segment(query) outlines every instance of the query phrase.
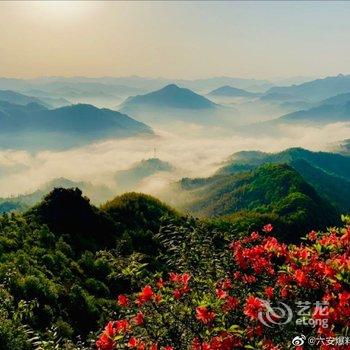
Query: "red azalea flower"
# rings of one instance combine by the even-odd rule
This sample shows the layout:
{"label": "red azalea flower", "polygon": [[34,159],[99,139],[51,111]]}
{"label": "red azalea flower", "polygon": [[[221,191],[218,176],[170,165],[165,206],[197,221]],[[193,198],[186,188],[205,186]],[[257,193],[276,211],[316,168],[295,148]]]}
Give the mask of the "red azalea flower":
{"label": "red azalea flower", "polygon": [[339,299],[339,305],[343,307],[346,306],[350,305],[350,292],[345,291],[341,293],[340,293],[338,297]]}
{"label": "red azalea flower", "polygon": [[251,318],[252,319],[257,319],[258,317],[259,312],[263,310],[264,308],[263,302],[258,298],[253,296],[249,296],[246,300],[246,303],[244,309],[244,314]]}
{"label": "red azalea flower", "polygon": [[180,299],[182,297],[182,293],[179,289],[175,289],[173,292],[173,295],[175,299]]}
{"label": "red azalea flower", "polygon": [[256,282],[256,277],[252,275],[244,274],[242,277],[243,282],[247,284],[251,284]]}
{"label": "red azalea flower", "polygon": [[266,350],[281,350],[280,346],[275,345],[271,340],[267,340],[267,339],[263,341],[263,349]]}
{"label": "red azalea flower", "polygon": [[310,241],[315,241],[317,238],[317,233],[316,231],[312,231],[310,232],[309,232],[308,236],[307,236]]}
{"label": "red azalea flower", "polygon": [[135,348],[139,343],[139,340],[135,337],[131,337],[128,342],[127,346],[131,348]]}
{"label": "red azalea flower", "polygon": [[272,224],[266,224],[265,227],[264,225],[262,230],[267,233],[271,232],[273,229],[273,228]]}
{"label": "red azalea flower", "polygon": [[187,285],[190,279],[191,279],[191,275],[190,275],[187,273],[180,274],[171,272],[170,274],[169,272],[169,280],[172,282],[178,283],[183,285]]}
{"label": "red azalea flower", "polygon": [[274,292],[274,288],[270,286],[268,287],[266,287],[264,291],[264,293],[270,300],[273,296]]}
{"label": "red azalea flower", "polygon": [[150,300],[154,295],[152,288],[150,285],[146,285],[140,293],[139,292],[138,299],[138,303],[142,305],[144,303]]}
{"label": "red azalea flower", "polygon": [[110,337],[103,333],[100,337],[96,342],[96,346],[98,350],[113,350],[114,345],[114,341]]}
{"label": "red azalea flower", "polygon": [[234,279],[237,280],[241,279],[241,272],[239,271],[235,271],[233,274]]}
{"label": "red azalea flower", "polygon": [[187,285],[190,279],[191,279],[191,275],[187,274],[189,273],[186,273],[182,274],[181,280],[183,284]]}
{"label": "red azalea flower", "polygon": [[144,314],[142,312],[138,312],[134,318],[133,317],[133,321],[134,321],[136,325],[142,325],[144,322]]}
{"label": "red azalea flower", "polygon": [[191,344],[191,350],[201,350],[202,348],[201,343],[198,338],[194,338]]}
{"label": "red azalea flower", "polygon": [[236,308],[239,304],[239,302],[237,298],[233,296],[228,296],[223,306],[222,307],[225,312],[227,312],[231,311]]}
{"label": "red azalea flower", "polygon": [[289,295],[289,291],[287,287],[285,287],[281,289],[280,294],[282,298],[287,298]]}
{"label": "red azalea flower", "polygon": [[241,348],[242,346],[242,341],[238,336],[224,332],[223,332],[217,336],[213,337],[211,341],[210,340],[210,345],[209,349],[218,350],[229,350],[233,349],[237,347]]}
{"label": "red azalea flower", "polygon": [[196,318],[204,324],[207,324],[212,323],[216,316],[215,312],[211,311],[209,311],[207,307],[203,306],[200,306],[196,308]]}
{"label": "red azalea flower", "polygon": [[118,305],[122,306],[123,307],[127,306],[129,301],[127,297],[125,295],[121,294],[122,295],[119,295],[117,299],[118,303]]}
{"label": "red azalea flower", "polygon": [[124,320],[119,320],[115,322],[115,326],[117,333],[126,333],[129,327],[129,324],[127,320],[123,319]]}
{"label": "red azalea flower", "polygon": [[259,337],[263,335],[264,331],[262,324],[258,324],[258,325],[252,327],[248,327],[247,330],[247,336],[249,339],[253,339],[255,335]]}
{"label": "red azalea flower", "polygon": [[110,321],[106,326],[103,332],[100,337],[96,342],[97,349],[100,350],[112,350],[114,346],[114,343],[113,338],[116,334],[115,322]]}
{"label": "red azalea flower", "polygon": [[250,240],[253,241],[258,240],[260,237],[259,233],[256,232],[252,232],[250,236]]}
{"label": "red azalea flower", "polygon": [[228,290],[232,288],[232,283],[230,279],[229,278],[225,279],[222,283],[221,287],[223,288],[221,289]]}
{"label": "red azalea flower", "polygon": [[305,286],[307,285],[309,280],[307,274],[302,270],[296,270],[294,273],[294,278],[300,286]]}
{"label": "red azalea flower", "polygon": [[219,288],[216,288],[216,295],[218,299],[224,299],[226,298],[228,294],[223,290]]}

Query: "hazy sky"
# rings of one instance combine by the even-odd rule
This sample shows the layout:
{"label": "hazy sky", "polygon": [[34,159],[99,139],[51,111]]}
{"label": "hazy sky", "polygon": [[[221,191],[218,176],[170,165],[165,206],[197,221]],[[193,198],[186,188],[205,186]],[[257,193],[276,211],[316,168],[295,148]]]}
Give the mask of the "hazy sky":
{"label": "hazy sky", "polygon": [[81,2],[75,1],[7,2],[1,1],[0,6],[0,76],[29,77],[48,75],[123,76],[127,75],[160,76],[176,78],[189,78],[225,75],[245,77],[281,77],[302,75],[319,76],[350,73],[350,2],[207,2]]}

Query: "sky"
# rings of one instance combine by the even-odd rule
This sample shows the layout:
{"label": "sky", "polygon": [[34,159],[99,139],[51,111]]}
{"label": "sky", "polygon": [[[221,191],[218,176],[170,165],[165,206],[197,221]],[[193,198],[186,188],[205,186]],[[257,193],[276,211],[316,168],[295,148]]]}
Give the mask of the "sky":
{"label": "sky", "polygon": [[350,73],[349,63],[350,51],[350,2],[252,2],[158,2],[68,1],[0,1],[0,76],[26,78],[44,76],[125,76],[132,75],[190,79],[223,75],[248,78],[271,78],[297,76],[322,76]]}

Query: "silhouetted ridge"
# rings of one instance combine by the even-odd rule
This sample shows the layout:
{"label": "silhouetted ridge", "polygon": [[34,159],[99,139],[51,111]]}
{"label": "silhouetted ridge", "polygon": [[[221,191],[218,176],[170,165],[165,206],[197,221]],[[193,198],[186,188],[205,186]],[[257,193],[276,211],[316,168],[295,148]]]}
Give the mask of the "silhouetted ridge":
{"label": "silhouetted ridge", "polygon": [[[22,147],[39,149],[44,148],[63,148],[82,145],[84,143],[106,138],[135,136],[140,134],[153,135],[152,129],[147,125],[119,112],[108,109],[101,109],[92,105],[84,104],[71,105],[55,109],[47,109],[36,103],[32,103],[26,106],[16,105],[0,101],[0,122],[1,126],[0,133],[1,136],[0,147],[13,148],[18,148],[20,143]],[[25,141],[29,144],[26,147]]]}
{"label": "silhouetted ridge", "polygon": [[25,215],[30,217],[33,220],[41,224],[46,224],[52,232],[61,235],[66,235],[72,243],[77,249],[96,249],[114,246],[117,237],[115,224],[108,216],[99,209],[90,204],[89,199],[82,196],[81,190],[77,188],[66,189],[60,188],[55,188],[37,205],[28,211]]}
{"label": "silhouetted ridge", "polygon": [[217,96],[236,97],[252,97],[260,95],[258,94],[254,93],[241,89],[237,88],[227,85],[218,88],[210,92],[209,95]]}
{"label": "silhouetted ridge", "polygon": [[144,95],[140,95],[128,98],[122,105],[122,109],[126,109],[145,106],[152,107],[174,108],[185,109],[208,109],[215,108],[216,104],[202,96],[193,92],[191,89],[181,88],[174,84],[169,84],[161,89]]}

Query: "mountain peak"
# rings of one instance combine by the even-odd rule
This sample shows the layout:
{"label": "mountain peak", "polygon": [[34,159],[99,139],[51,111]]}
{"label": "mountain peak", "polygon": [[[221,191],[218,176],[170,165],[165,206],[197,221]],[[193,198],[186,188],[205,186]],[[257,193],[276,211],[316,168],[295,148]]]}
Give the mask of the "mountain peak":
{"label": "mountain peak", "polygon": [[140,95],[128,98],[124,103],[122,109],[127,111],[131,108],[140,108],[149,107],[185,109],[209,109],[213,108],[217,105],[203,96],[196,93],[189,89],[180,87],[175,84],[169,84],[160,89],[144,95]]}
{"label": "mountain peak", "polygon": [[210,92],[209,95],[223,96],[230,97],[252,97],[257,96],[257,94],[241,89],[229,85],[225,85],[225,86],[220,87]]}
{"label": "mountain peak", "polygon": [[[1,136],[11,135],[11,138],[4,138],[0,143],[2,147],[16,148],[20,145],[23,147],[22,139],[26,140],[29,149],[64,149],[76,146],[80,146],[88,142],[109,138],[134,136],[140,134],[145,134],[149,135],[153,134],[152,129],[146,125],[119,112],[107,109],[101,109],[89,104],[78,104],[62,107],[55,109],[47,109],[33,102],[28,105],[14,105],[0,100],[1,110],[0,118],[1,126],[0,132]],[[26,136],[31,132],[35,132],[36,138]]]}
{"label": "mountain peak", "polygon": [[176,90],[181,89],[179,86],[173,83],[171,84],[169,84],[163,87],[162,90]]}

